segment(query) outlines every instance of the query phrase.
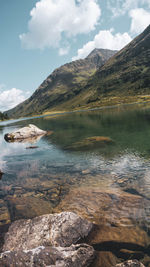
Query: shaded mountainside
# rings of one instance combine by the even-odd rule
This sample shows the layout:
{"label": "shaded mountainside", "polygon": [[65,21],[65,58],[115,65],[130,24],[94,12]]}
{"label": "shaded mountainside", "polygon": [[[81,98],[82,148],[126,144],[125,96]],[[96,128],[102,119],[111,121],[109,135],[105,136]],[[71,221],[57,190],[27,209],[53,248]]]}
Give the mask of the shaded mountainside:
{"label": "shaded mountainside", "polygon": [[118,51],[114,51],[102,49],[94,49],[85,59],[77,60],[66,64],[55,70],[40,86],[29,99],[20,104],[16,107],[6,112],[9,116],[14,117],[28,116],[34,114],[38,114],[54,109],[61,110],[61,104],[63,109],[66,110],[65,103],[69,101],[78,95],[79,95],[83,88],[87,82],[88,78],[94,74],[98,68],[102,66],[108,59],[114,55]]}
{"label": "shaded mountainside", "polygon": [[121,103],[137,102],[140,101],[150,100],[150,24],[141,35],[137,37],[130,43],[124,48],[107,61],[105,65],[96,72],[88,81],[84,91],[83,90],[80,103],[78,102],[81,106],[92,107],[104,105],[109,105]]}

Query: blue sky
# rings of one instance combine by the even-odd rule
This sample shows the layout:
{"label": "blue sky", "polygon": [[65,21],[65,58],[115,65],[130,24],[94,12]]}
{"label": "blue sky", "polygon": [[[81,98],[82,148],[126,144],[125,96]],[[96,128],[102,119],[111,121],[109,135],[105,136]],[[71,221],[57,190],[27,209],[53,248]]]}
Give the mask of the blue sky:
{"label": "blue sky", "polygon": [[30,96],[42,82],[54,69],[67,62],[85,57],[95,48],[121,49],[150,24],[150,0],[38,0],[12,0],[0,0],[0,110],[4,111],[14,106]]}

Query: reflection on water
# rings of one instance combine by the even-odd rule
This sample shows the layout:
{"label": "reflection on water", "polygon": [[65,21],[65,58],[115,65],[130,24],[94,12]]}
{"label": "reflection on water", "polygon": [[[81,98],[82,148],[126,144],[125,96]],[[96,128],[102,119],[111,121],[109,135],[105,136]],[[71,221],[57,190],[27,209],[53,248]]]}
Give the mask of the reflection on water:
{"label": "reflection on water", "polygon": [[[149,140],[150,134],[150,109],[132,109],[111,109],[105,110],[71,114],[53,117],[47,117],[11,122],[11,124],[0,124],[0,168],[4,174],[0,183],[0,226],[2,227],[19,218],[30,218],[44,213],[57,212],[63,210],[73,210],[93,221],[97,224],[96,235],[91,236],[89,242],[95,245],[100,255],[95,266],[110,267],[119,256],[121,259],[132,258],[135,254],[134,247],[140,246],[139,257],[144,262],[146,266],[150,266],[150,258],[147,249],[150,243],[150,144]],[[34,124],[44,130],[53,131],[52,135],[42,137],[35,140],[28,140],[24,143],[9,143],[5,142],[3,137],[5,133],[12,132],[30,123]],[[108,142],[90,144],[75,148],[75,144],[83,144],[84,140],[95,140],[90,138],[97,136],[99,142],[106,137],[113,141],[112,143]],[[114,253],[112,247],[110,247],[111,241],[122,244],[118,253]],[[37,149],[30,149],[34,143]]]}
{"label": "reflection on water", "polygon": [[37,143],[42,137],[42,135],[38,135],[40,136],[35,136],[27,138],[20,139],[22,138],[18,139],[11,141],[13,140],[5,140],[9,143],[15,143],[13,142],[20,143],[26,143],[30,144],[28,143],[32,144]]}

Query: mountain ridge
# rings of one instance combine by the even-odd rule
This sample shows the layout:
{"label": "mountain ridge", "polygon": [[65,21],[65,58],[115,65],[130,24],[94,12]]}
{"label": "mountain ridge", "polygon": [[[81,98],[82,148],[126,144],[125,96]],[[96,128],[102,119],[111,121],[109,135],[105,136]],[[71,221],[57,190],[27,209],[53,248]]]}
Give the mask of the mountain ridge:
{"label": "mountain ridge", "polygon": [[34,114],[39,114],[48,109],[53,108],[56,104],[59,105],[69,99],[80,93],[80,92],[85,85],[89,77],[101,66],[112,56],[118,51],[107,50],[105,49],[98,49],[92,51],[85,59],[81,59],[67,63],[56,69],[49,75],[35,91],[31,97],[18,105],[14,108],[10,110],[5,112],[9,117],[28,116]]}

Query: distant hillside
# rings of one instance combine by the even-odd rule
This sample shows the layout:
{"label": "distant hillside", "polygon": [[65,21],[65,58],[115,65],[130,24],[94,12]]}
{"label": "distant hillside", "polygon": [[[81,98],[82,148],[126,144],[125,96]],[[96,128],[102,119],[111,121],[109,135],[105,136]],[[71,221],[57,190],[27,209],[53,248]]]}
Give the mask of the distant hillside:
{"label": "distant hillside", "polygon": [[89,77],[93,75],[99,67],[101,67],[108,59],[114,55],[118,51],[114,51],[102,49],[94,49],[85,59],[77,60],[70,63],[64,65],[54,71],[39,87],[29,99],[20,104],[16,107],[6,112],[11,117],[18,117],[27,116],[35,114],[40,114],[47,111],[54,109],[61,110],[61,109],[65,110],[71,107],[64,104],[80,94],[82,90],[85,86]]}
{"label": "distant hillside", "polygon": [[121,103],[137,102],[146,101],[146,100],[150,101],[150,24],[141,35],[137,37],[128,45],[123,49],[116,54],[109,60],[105,64],[102,68],[101,68],[90,78],[80,96],[80,102],[79,98],[74,99],[74,109],[79,105],[86,108],[93,107],[98,107],[104,105],[109,105]]}
{"label": "distant hillside", "polygon": [[3,120],[9,119],[8,118],[7,114],[5,114],[1,112],[0,113],[0,121]]}

